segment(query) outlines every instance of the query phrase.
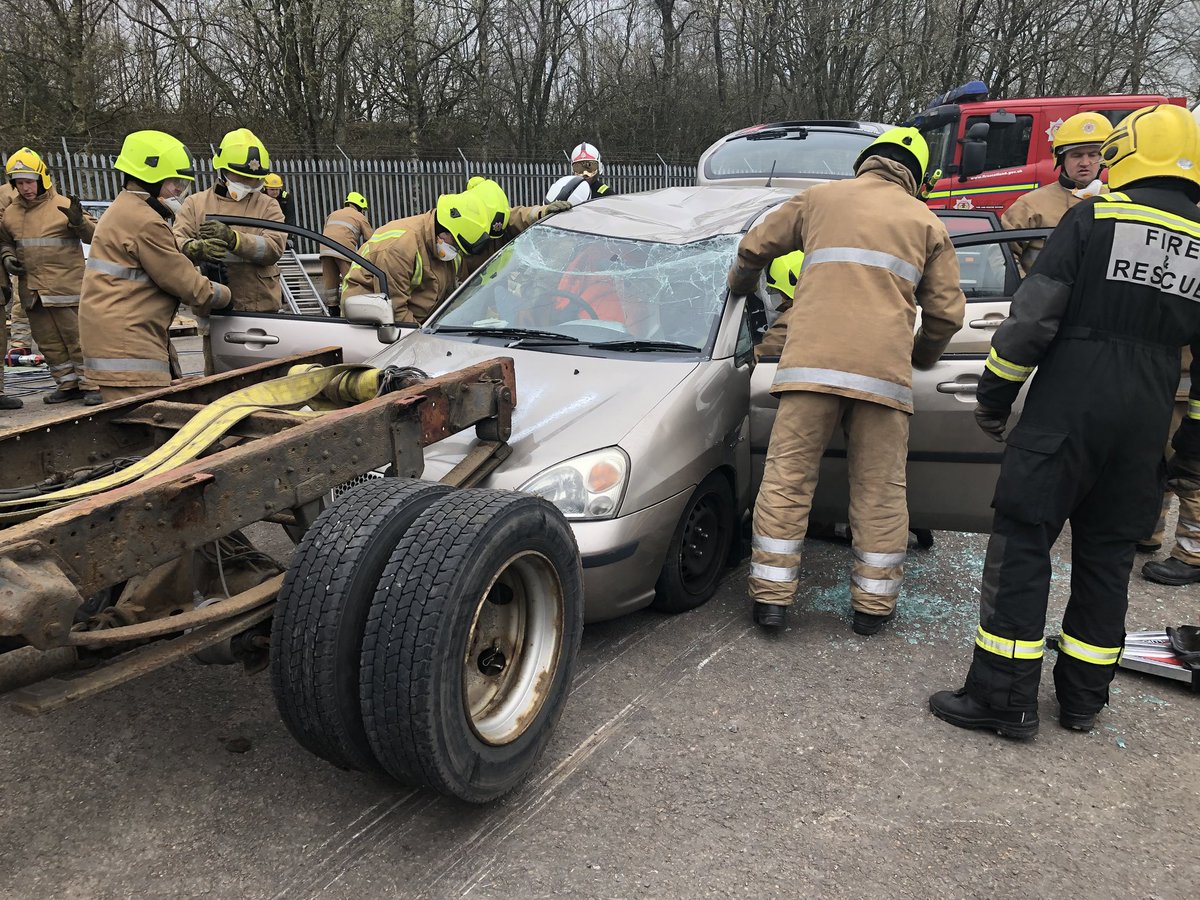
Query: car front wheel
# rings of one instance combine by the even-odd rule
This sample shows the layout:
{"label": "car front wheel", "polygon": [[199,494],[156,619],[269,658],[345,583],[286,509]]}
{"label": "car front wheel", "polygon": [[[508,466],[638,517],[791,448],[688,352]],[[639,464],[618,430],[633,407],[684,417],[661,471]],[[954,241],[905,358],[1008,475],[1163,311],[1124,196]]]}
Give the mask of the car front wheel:
{"label": "car front wheel", "polygon": [[691,496],[669,544],[667,556],[656,584],[656,593],[653,608],[670,613],[678,613],[697,608],[709,600],[715,592],[729,555],[734,532],[733,496],[728,480],[718,472],[713,472],[701,482]]}

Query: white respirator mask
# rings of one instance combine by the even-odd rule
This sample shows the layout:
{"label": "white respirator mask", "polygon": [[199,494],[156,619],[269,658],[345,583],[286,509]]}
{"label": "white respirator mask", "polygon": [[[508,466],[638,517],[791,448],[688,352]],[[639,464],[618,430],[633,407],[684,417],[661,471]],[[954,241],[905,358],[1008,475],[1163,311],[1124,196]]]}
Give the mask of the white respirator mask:
{"label": "white respirator mask", "polygon": [[438,241],[435,247],[435,251],[438,259],[444,262],[449,262],[454,260],[459,256],[458,251],[455,246],[444,241]]}
{"label": "white respirator mask", "polygon": [[1099,196],[1104,185],[1101,180],[1097,178],[1087,185],[1083,187],[1073,190],[1072,193],[1075,197],[1082,199]]}
{"label": "white respirator mask", "polygon": [[173,217],[177,217],[181,211],[183,203],[183,198],[175,196],[166,198],[159,198],[162,205],[170,212]]}
{"label": "white respirator mask", "polygon": [[246,185],[235,181],[227,180],[225,185],[229,195],[234,201],[241,201],[252,194],[260,191],[261,186],[256,184],[252,186]]}

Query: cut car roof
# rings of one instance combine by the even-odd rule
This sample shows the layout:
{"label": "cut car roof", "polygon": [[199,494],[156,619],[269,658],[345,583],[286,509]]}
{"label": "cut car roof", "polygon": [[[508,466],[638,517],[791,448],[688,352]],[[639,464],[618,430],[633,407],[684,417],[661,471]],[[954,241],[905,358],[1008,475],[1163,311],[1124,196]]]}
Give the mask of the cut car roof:
{"label": "cut car roof", "polygon": [[658,190],[595,199],[546,220],[545,226],[579,232],[623,238],[683,244],[725,234],[740,234],[755,216],[797,194],[794,188],[727,187],[705,185],[667,188]]}

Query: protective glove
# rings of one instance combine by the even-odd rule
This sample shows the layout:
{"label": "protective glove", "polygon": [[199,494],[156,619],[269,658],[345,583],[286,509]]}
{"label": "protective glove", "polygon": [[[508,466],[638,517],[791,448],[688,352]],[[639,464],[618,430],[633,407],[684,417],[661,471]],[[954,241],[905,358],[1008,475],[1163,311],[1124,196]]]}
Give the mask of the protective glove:
{"label": "protective glove", "polygon": [[232,302],[232,295],[230,290],[226,285],[216,282],[211,282],[213,290],[213,298],[210,305],[210,309],[216,310],[228,308]]}
{"label": "protective glove", "polygon": [[1002,410],[987,407],[981,404],[977,404],[974,413],[978,426],[995,441],[1003,443],[1007,422],[1011,414],[1011,410]]}
{"label": "protective glove", "polygon": [[206,221],[199,226],[199,238],[204,241],[218,241],[225,245],[230,252],[236,252],[239,245],[239,235],[235,230],[226,224],[218,221]]}
{"label": "protective glove", "polygon": [[1176,495],[1184,496],[1200,492],[1200,458],[1175,453],[1167,463],[1167,485]]}
{"label": "protective glove", "polygon": [[9,253],[3,256],[2,261],[4,269],[9,275],[18,276],[25,274],[25,268],[15,254]]}
{"label": "protective glove", "polygon": [[210,262],[222,262],[230,251],[229,246],[221,241],[213,239],[192,239],[187,241],[182,245],[181,250],[194,263]]}
{"label": "protective glove", "polygon": [[572,204],[568,201],[564,200],[557,200],[546,204],[539,208],[534,220],[538,221],[556,213],[568,211],[572,208]]}
{"label": "protective glove", "polygon": [[71,204],[66,208],[59,207],[60,211],[66,218],[69,225],[72,229],[80,228],[84,223],[84,212],[79,198],[73,195],[66,195]]}

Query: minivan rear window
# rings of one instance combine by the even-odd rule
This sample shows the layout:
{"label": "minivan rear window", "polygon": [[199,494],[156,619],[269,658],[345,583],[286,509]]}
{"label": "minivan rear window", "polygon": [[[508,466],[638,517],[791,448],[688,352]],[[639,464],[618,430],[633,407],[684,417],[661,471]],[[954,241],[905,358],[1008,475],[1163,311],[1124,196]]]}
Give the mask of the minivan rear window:
{"label": "minivan rear window", "polygon": [[776,177],[848,178],[854,176],[854,163],[863,149],[876,138],[874,134],[816,130],[808,128],[777,129],[765,128],[746,136],[733,137],[717,148],[705,162],[705,175],[708,179],[761,177],[765,180],[773,172]]}

